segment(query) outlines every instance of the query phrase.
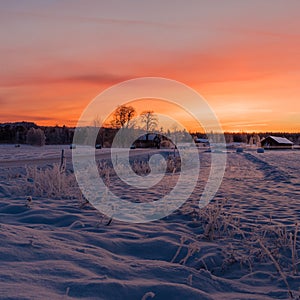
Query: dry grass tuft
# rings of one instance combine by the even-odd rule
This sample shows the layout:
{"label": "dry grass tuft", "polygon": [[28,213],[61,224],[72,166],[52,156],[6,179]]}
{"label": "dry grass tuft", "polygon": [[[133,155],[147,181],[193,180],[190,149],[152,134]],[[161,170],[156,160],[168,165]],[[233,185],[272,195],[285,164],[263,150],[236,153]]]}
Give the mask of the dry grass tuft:
{"label": "dry grass tuft", "polygon": [[26,193],[36,197],[47,197],[55,199],[66,198],[75,198],[80,197],[81,194],[76,181],[74,174],[66,172],[61,172],[60,166],[58,164],[54,164],[52,167],[44,168],[43,169],[36,167],[26,167],[26,174],[25,178],[26,182]]}

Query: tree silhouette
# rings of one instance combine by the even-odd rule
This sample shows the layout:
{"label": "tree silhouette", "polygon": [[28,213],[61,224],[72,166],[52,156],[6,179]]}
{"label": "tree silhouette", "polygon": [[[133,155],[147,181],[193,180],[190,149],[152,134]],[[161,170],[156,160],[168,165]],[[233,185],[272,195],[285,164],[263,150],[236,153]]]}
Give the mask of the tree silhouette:
{"label": "tree silhouette", "polygon": [[136,114],[136,110],[131,106],[120,105],[122,106],[118,106],[113,115],[113,120],[111,121],[111,125],[116,128],[120,128],[127,129],[131,127],[133,127],[134,124],[131,122],[133,118],[134,118]]}
{"label": "tree silhouette", "polygon": [[158,121],[157,117],[154,113],[154,111],[149,110],[147,111],[143,111],[141,114],[141,122],[143,125],[143,129],[148,132],[150,131],[154,131],[157,127],[158,125]]}

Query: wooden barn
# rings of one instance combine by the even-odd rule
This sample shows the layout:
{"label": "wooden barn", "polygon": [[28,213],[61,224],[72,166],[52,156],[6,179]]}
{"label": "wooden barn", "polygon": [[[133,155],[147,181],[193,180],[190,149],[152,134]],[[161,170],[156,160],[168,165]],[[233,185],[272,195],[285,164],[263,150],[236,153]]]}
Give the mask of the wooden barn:
{"label": "wooden barn", "polygon": [[161,138],[158,134],[152,133],[148,133],[140,137],[134,142],[134,146],[137,148],[155,148],[159,149],[160,148]]}
{"label": "wooden barn", "polygon": [[293,145],[293,142],[292,142],[286,138],[282,137],[269,136],[261,140],[261,146],[266,149],[292,149]]}

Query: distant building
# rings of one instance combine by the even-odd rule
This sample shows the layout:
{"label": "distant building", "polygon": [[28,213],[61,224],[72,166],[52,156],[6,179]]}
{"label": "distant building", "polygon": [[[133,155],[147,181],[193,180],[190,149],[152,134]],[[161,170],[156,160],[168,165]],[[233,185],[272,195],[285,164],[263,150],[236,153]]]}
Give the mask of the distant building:
{"label": "distant building", "polygon": [[204,146],[209,146],[209,140],[205,138],[195,138],[194,141],[197,145]]}
{"label": "distant building", "polygon": [[261,140],[261,146],[266,149],[292,149],[293,145],[293,142],[292,142],[286,138],[282,137],[269,136]]}
{"label": "distant building", "polygon": [[159,149],[160,148],[161,138],[158,134],[152,133],[148,133],[140,137],[134,142],[134,146],[137,148],[155,148]]}

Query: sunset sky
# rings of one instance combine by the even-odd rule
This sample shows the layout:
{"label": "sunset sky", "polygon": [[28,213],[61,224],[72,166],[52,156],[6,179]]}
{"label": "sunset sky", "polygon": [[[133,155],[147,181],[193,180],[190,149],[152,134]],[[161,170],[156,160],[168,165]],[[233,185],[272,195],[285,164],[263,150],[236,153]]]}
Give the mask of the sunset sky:
{"label": "sunset sky", "polygon": [[75,126],[83,110],[89,102],[105,89],[124,80],[147,76],[162,77],[177,80],[193,88],[205,98],[218,117],[225,131],[300,131],[300,1],[296,0],[218,0],[196,0],[178,1],[174,0],[146,1],[113,0],[109,1],[61,1],[56,0],[16,1],[0,1],[0,103],[1,107],[0,122],[33,121],[41,125],[66,125]]}

